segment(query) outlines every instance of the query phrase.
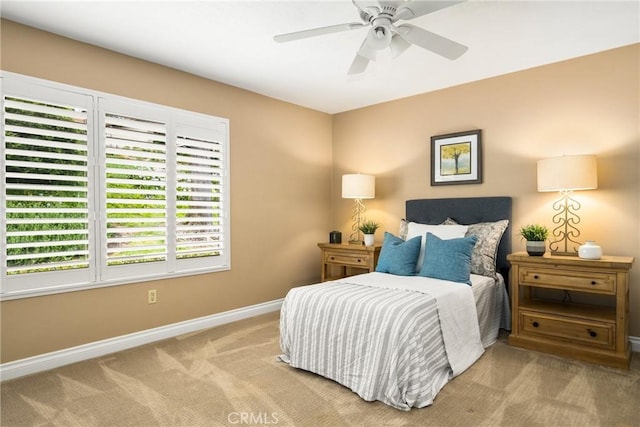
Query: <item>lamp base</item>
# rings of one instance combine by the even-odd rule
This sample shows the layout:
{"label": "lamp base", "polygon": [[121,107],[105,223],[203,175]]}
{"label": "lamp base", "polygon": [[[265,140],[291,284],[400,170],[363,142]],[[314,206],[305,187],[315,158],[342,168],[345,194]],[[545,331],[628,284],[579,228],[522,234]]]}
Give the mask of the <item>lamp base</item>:
{"label": "lamp base", "polygon": [[556,256],[565,256],[578,257],[578,253],[576,252],[572,252],[554,251],[550,251],[550,254]]}
{"label": "lamp base", "polygon": [[361,236],[359,228],[361,223],[362,217],[365,211],[365,207],[361,199],[354,199],[354,204],[352,212],[352,218],[353,222],[352,227],[352,231],[349,242],[351,244],[363,244],[363,240],[361,240]]}
{"label": "lamp base", "polygon": [[[578,214],[581,204],[572,197],[573,193],[571,190],[562,190],[560,199],[553,203],[553,208],[555,213],[552,219],[553,223],[558,225],[552,231],[552,235],[557,239],[549,243],[549,249],[552,254],[556,255],[577,256],[577,247],[581,245],[576,239],[580,236],[580,232],[577,226],[581,220]],[[569,250],[573,244],[575,247],[574,251]]]}

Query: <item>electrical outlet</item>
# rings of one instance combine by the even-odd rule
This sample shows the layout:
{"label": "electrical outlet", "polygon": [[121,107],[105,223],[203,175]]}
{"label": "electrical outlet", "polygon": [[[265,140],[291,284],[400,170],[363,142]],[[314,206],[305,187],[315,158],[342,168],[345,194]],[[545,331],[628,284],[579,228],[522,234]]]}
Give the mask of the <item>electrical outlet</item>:
{"label": "electrical outlet", "polygon": [[148,304],[155,304],[157,301],[157,290],[155,289],[151,289],[153,290],[148,290]]}

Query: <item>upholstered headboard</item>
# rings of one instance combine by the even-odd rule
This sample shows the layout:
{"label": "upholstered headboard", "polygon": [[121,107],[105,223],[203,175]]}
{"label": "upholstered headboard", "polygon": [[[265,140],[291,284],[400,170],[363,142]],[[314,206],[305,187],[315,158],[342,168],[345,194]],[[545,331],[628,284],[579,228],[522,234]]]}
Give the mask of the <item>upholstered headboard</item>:
{"label": "upholstered headboard", "polygon": [[505,219],[509,219],[509,226],[505,231],[499,244],[496,264],[499,271],[507,282],[510,265],[506,258],[511,251],[512,197],[478,197],[476,198],[421,199],[406,201],[406,220],[426,224],[440,224],[448,218],[465,225],[483,222],[493,222]]}

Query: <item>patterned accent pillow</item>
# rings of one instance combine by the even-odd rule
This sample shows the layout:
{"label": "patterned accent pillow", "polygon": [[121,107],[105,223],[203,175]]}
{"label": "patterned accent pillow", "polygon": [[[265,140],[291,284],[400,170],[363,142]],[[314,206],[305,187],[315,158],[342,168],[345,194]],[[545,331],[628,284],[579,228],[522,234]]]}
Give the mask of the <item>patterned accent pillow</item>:
{"label": "patterned accent pillow", "polygon": [[404,240],[406,240],[407,235],[408,231],[408,224],[409,222],[405,219],[401,219],[399,228],[399,232],[398,237],[399,237]]}
{"label": "patterned accent pillow", "polygon": [[[507,219],[498,221],[482,223],[470,224],[466,233],[466,237],[473,236],[477,236],[477,242],[472,251],[471,264],[471,273],[491,277],[496,277],[496,262],[498,247],[503,234],[509,223]],[[448,218],[442,223],[448,225],[458,224],[455,220]]]}

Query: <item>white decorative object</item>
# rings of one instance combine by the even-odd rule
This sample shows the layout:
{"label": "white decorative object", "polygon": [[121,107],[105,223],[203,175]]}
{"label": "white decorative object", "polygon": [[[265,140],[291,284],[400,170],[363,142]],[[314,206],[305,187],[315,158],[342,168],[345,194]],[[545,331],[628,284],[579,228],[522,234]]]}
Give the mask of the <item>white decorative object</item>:
{"label": "white decorative object", "polygon": [[592,259],[596,260],[602,258],[602,248],[593,241],[587,241],[579,247],[578,254],[580,258],[587,259]]}
{"label": "white decorative object", "polygon": [[374,234],[364,234],[364,244],[367,246],[374,246],[375,236]]}

